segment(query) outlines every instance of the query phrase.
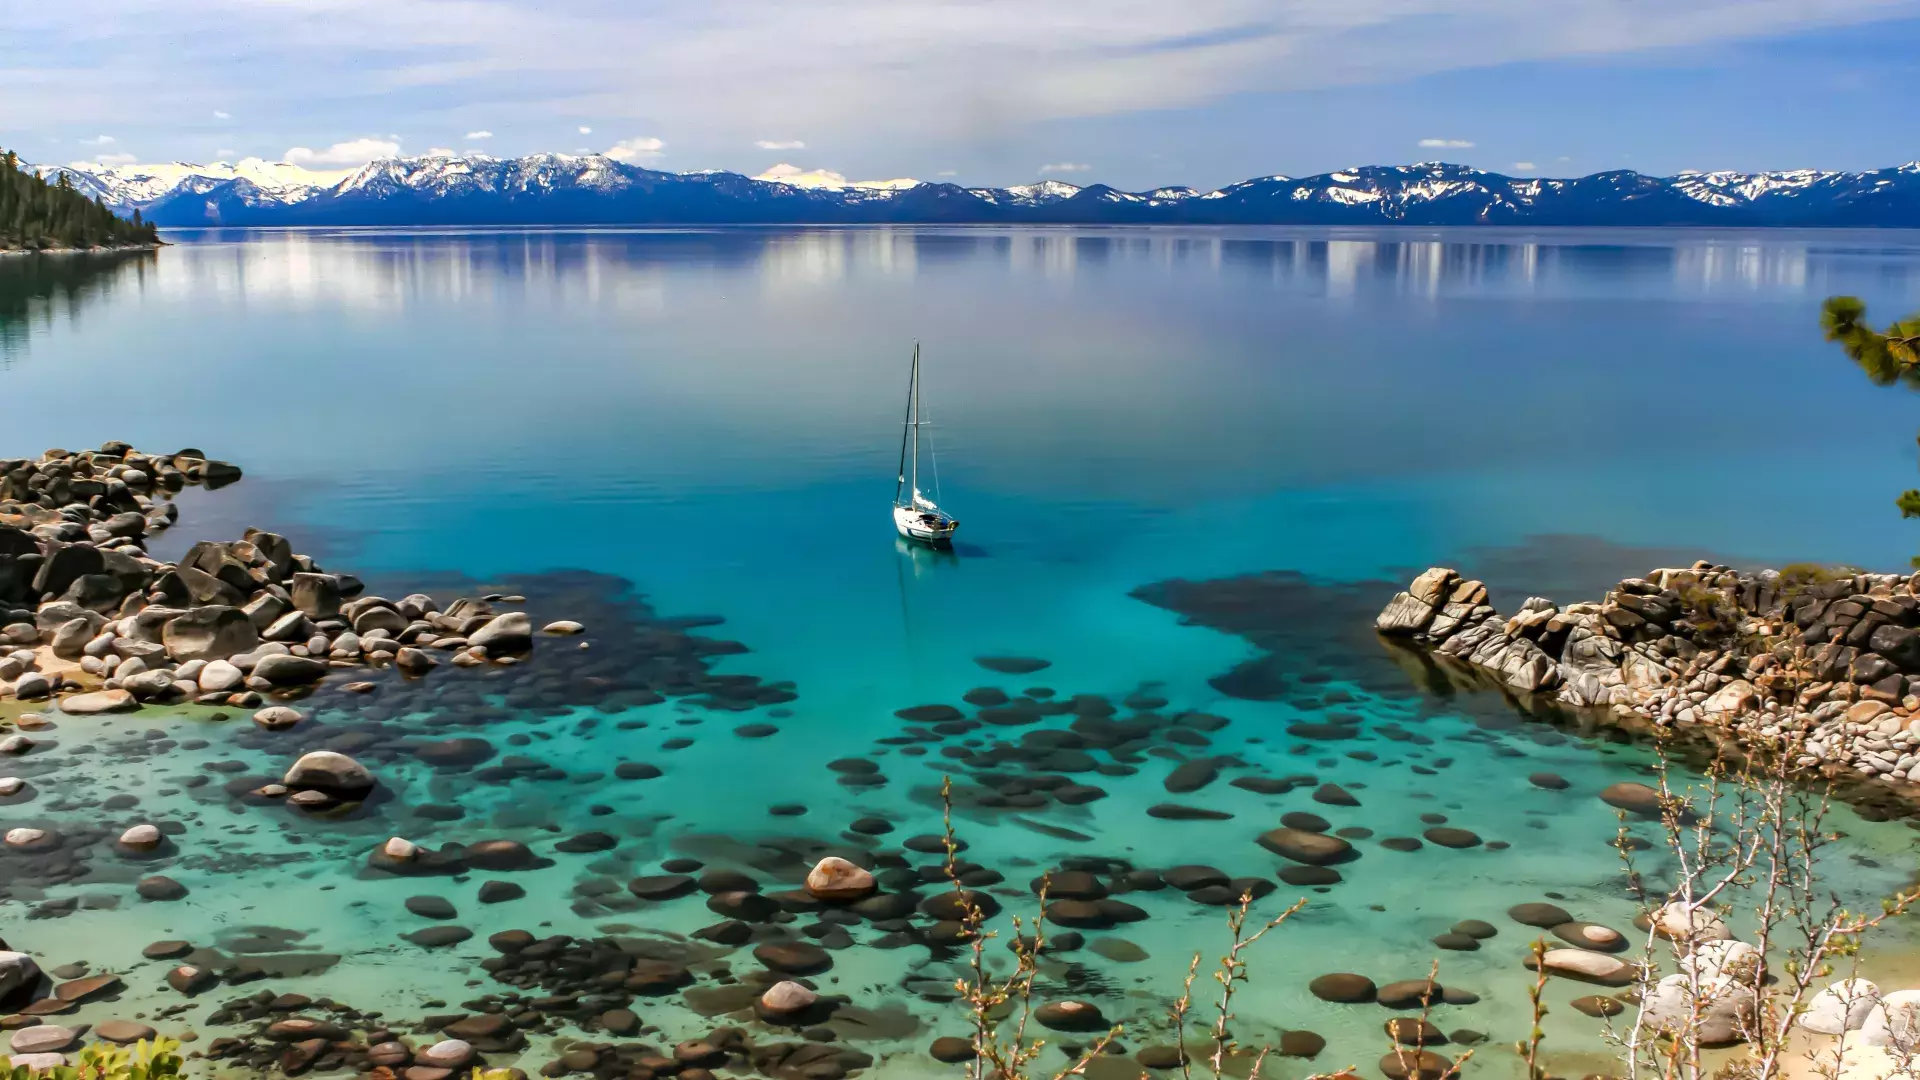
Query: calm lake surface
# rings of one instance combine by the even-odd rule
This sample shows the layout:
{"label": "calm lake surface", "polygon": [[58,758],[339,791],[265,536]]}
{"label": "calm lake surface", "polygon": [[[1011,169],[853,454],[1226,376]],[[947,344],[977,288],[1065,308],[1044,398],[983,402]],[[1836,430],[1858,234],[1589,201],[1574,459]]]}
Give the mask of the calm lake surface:
{"label": "calm lake surface", "polygon": [[[150,452],[193,446],[246,468],[240,485],[188,495],[162,553],[258,524],[394,595],[453,578],[579,597],[629,582],[658,615],[723,618],[702,632],[746,647],[715,667],[791,688],[794,701],[731,712],[680,699],[615,711],[520,708],[477,729],[431,711],[388,719],[407,733],[480,737],[562,774],[485,784],[405,758],[375,768],[402,797],[359,820],[316,826],[165,780],[229,758],[269,775],[299,753],[304,735],[256,748],[202,714],[62,722],[61,742],[100,751],[39,766],[49,796],[0,814],[67,827],[166,818],[187,825],[171,874],[194,890],[180,905],[135,904],[123,866],[0,902],[15,948],[128,973],[129,998],[97,1015],[168,997],[139,947],[161,937],[242,952],[233,936],[272,926],[338,964],[269,985],[414,1018],[501,987],[477,968],[489,933],[687,933],[716,919],[695,897],[637,909],[593,899],[678,855],[795,884],[767,850],[850,841],[898,854],[901,838],[938,830],[940,776],[964,783],[987,744],[1073,719],[904,741],[899,709],[921,705],[1095,696],[1122,715],[1222,717],[1084,773],[1057,759],[1027,767],[1106,789],[1094,803],[964,807],[956,824],[972,859],[1004,874],[1012,912],[1031,877],[1072,857],[1211,866],[1271,882],[1282,862],[1252,842],[1289,810],[1390,836],[1417,836],[1437,814],[1504,847],[1367,851],[1330,889],[1281,888],[1262,908],[1309,896],[1307,909],[1266,943],[1235,1027],[1244,1043],[1309,1029],[1330,1041],[1319,1058],[1269,1067],[1288,1078],[1379,1057],[1385,1008],[1321,1003],[1305,983],[1329,971],[1418,979],[1431,961],[1480,1002],[1438,1009],[1436,1023],[1492,1036],[1477,1063],[1504,1076],[1525,1023],[1527,929],[1506,908],[1544,898],[1624,931],[1632,915],[1599,788],[1645,775],[1646,749],[1518,717],[1497,695],[1428,696],[1373,642],[1365,621],[1414,572],[1441,561],[1484,575],[1504,611],[1534,591],[1563,602],[1596,598],[1610,580],[1703,556],[1749,565],[1809,559],[1897,570],[1920,545],[1892,499],[1915,480],[1913,400],[1873,386],[1818,334],[1818,302],[1833,292],[1863,295],[1878,322],[1920,308],[1920,235],[1807,233],[828,230],[180,233],[157,255],[124,260],[0,260],[1,456],[122,439]],[[1128,1025],[1128,1048],[1171,1041],[1163,1013],[1193,950],[1220,951],[1224,913],[1169,890],[1127,896],[1148,912],[1049,966],[1043,997],[1083,996]],[[899,1074],[935,1070],[925,1044],[965,1030],[955,1005],[937,1002],[955,959],[857,926],[821,984],[890,1020],[841,1038]],[[589,829],[614,833],[618,849],[514,875],[527,897],[479,908],[471,882],[375,880],[359,872],[367,849],[392,834],[435,844],[506,835],[536,846]],[[941,556],[897,544],[889,520],[908,358],[918,339],[942,504],[963,521],[957,552]],[[1913,830],[1838,812],[1850,839],[1827,868],[1835,886],[1865,902],[1907,879]],[[424,924],[400,905],[420,891],[450,898],[474,940],[429,952],[398,938]],[[1554,1040],[1583,1073],[1600,1026],[1564,1004],[1594,988],[1555,984]],[[1228,786],[1250,772],[1342,784],[1357,808]],[[634,1006],[668,1046],[717,1024],[664,997]],[[115,764],[113,725],[207,745]],[[1196,793],[1169,794],[1161,782],[1179,760],[1211,756],[1222,778]],[[1428,939],[1469,917],[1501,927],[1477,952],[1438,952]],[[119,896],[55,918],[15,923],[27,906],[71,896]],[[849,787],[827,762],[865,756],[888,783]],[[1040,657],[1046,669],[1017,676],[985,670],[976,656]],[[494,1059],[537,1067],[576,1029]],[[619,759],[655,763],[666,775],[637,785],[607,774]],[[1219,821],[1147,816],[1165,801],[1233,815]],[[314,723],[355,723],[351,704],[323,698]],[[409,815],[428,799],[467,810],[452,823]],[[842,833],[868,814],[897,823],[885,837]],[[1359,727],[1338,740],[1295,734],[1327,721]],[[101,810],[111,792],[138,793],[138,812]],[[1567,777],[1566,792],[1530,786],[1537,770]]]}

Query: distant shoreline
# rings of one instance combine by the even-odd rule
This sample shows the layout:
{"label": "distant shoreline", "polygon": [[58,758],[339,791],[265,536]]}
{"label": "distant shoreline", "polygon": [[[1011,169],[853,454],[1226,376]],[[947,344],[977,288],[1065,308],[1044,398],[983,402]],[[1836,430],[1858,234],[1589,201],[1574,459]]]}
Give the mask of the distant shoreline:
{"label": "distant shoreline", "polygon": [[21,248],[0,248],[0,256],[29,255],[67,255],[108,254],[138,251],[151,251],[169,245],[163,241],[157,241],[153,243],[114,245],[80,248],[49,248],[43,249]]}

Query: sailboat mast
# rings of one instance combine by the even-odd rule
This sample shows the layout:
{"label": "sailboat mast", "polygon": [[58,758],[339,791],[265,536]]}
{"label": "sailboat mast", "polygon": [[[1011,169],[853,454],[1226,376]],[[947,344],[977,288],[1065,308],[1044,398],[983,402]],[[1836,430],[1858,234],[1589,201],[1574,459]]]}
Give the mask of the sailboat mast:
{"label": "sailboat mast", "polygon": [[920,366],[920,345],[916,342],[913,358],[911,378],[912,414],[912,476],[911,495],[913,508],[918,509],[919,489],[918,484],[919,438],[919,428],[921,423],[919,370]]}
{"label": "sailboat mast", "polygon": [[910,385],[903,426],[901,453],[897,476],[895,506],[900,505],[901,488],[905,485],[907,478],[907,466],[906,462],[913,418],[914,390],[914,380],[910,374]]}

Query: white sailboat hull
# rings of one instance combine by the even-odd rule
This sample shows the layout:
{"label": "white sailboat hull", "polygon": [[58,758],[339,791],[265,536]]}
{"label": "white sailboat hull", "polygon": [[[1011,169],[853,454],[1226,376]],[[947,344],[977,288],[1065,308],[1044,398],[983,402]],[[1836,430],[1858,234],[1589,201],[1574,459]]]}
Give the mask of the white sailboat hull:
{"label": "white sailboat hull", "polygon": [[958,522],[941,514],[934,514],[896,505],[892,511],[898,534],[910,540],[935,546],[951,544],[951,539],[958,526]]}

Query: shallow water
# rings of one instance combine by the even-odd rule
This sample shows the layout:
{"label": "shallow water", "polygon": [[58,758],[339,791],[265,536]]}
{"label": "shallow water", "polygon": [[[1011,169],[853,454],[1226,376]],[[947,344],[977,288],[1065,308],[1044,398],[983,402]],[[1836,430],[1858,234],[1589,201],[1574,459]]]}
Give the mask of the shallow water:
{"label": "shallow water", "polygon": [[[128,886],[143,871],[96,844],[71,882],[16,874],[0,907],[8,941],[45,959],[131,972],[125,997],[82,1009],[89,1019],[179,1004],[138,949],[160,937],[278,957],[272,978],[203,995],[179,1020],[202,1028],[211,1003],[269,986],[415,1019],[506,988],[478,969],[488,933],[686,933],[716,920],[697,897],[637,906],[617,886],[679,854],[792,887],[804,853],[938,832],[941,775],[962,785],[957,832],[1013,891],[1062,858],[1097,856],[1155,868],[1198,862],[1269,880],[1283,862],[1252,842],[1289,810],[1375,831],[1345,875],[1260,947],[1235,1033],[1251,1044],[1304,1028],[1329,1038],[1321,1056],[1268,1070],[1289,1077],[1379,1058],[1384,1008],[1318,1002],[1305,983],[1328,970],[1416,979],[1432,960],[1481,1003],[1436,1009],[1436,1023],[1492,1035],[1477,1062],[1504,1073],[1524,1024],[1528,930],[1504,917],[1507,906],[1550,896],[1579,917],[1625,929],[1632,913],[1599,788],[1645,774],[1647,749],[1522,718],[1495,694],[1434,696],[1380,650],[1365,622],[1409,572],[1445,560],[1486,576],[1503,608],[1530,593],[1585,600],[1618,576],[1697,557],[1903,566],[1913,538],[1889,505],[1912,474],[1910,402],[1874,388],[1818,338],[1818,299],[1855,291],[1883,317],[1920,307],[1920,242],[1898,234],[1333,234],[1040,230],[188,234],[158,255],[61,276],[0,265],[0,377],[9,407],[8,455],[123,438],[149,450],[192,444],[248,469],[239,486],[190,494],[162,552],[259,524],[390,594],[461,582],[526,592],[537,616],[587,621],[589,659],[549,641],[525,668],[315,698],[312,728],[270,737],[199,711],[59,722],[52,746],[15,766],[37,794],[0,814],[77,834],[153,818],[185,826],[163,868],[192,891],[177,904],[139,903]],[[943,737],[894,713],[987,687],[1103,697],[1147,732],[1119,756],[1024,759],[991,772],[1066,775],[1109,792],[1086,806],[976,807],[967,757],[1076,719],[1026,714]],[[1128,895],[1150,918],[1087,936],[1125,938],[1146,960],[1068,953],[1042,987],[1088,997],[1129,1025],[1128,1047],[1168,1041],[1163,1014],[1192,950],[1223,947],[1223,912],[1170,891]],[[952,977],[951,962],[857,926],[823,982],[864,1008],[911,1014],[843,1038],[901,1074],[934,1069],[925,1043],[964,1030],[956,1008],[919,995]],[[944,502],[964,521],[956,554],[907,550],[886,531],[906,358],[922,339]],[[302,749],[352,739],[393,797],[346,821],[315,822],[229,796],[229,778],[273,775]],[[757,677],[761,704],[672,693],[660,704],[579,692],[561,676],[601,657],[638,686],[688,614],[726,620],[691,631],[750,650],[713,658],[712,673]],[[362,873],[365,851],[395,833],[433,845],[509,835],[553,859],[539,870],[410,881]],[[1843,812],[1829,880],[1861,903],[1906,881],[1913,830]],[[430,952],[398,937],[426,925],[400,901],[427,892],[452,899],[473,940]],[[1378,838],[1419,835],[1436,813],[1505,849],[1391,851]],[[1564,1005],[1593,988],[1556,982],[1551,1046],[1593,1050],[1598,1025]],[[1228,786],[1252,774],[1342,784],[1357,808]],[[411,748],[444,737],[484,737],[493,760],[434,771]],[[664,997],[634,1006],[669,1045],[711,1024]],[[1478,953],[1437,952],[1427,939],[1463,917],[1501,926]],[[1177,758],[1223,757],[1220,779],[1190,795],[1162,788]],[[865,755],[880,765],[884,786],[846,787],[826,763]],[[554,854],[552,842],[593,828],[621,839],[611,853]],[[1006,676],[974,663],[987,654],[1044,657],[1044,671]],[[487,877],[524,884],[526,898],[482,907],[472,897]],[[1160,820],[1144,811],[1166,801],[1234,815],[1222,821]],[[652,762],[664,776],[631,782],[606,775],[615,760]],[[289,953],[341,954],[325,972],[297,976]],[[876,841],[843,831],[863,814],[896,822]],[[1337,741],[1287,730],[1352,717]],[[1177,589],[1266,570],[1303,576]],[[422,803],[459,805],[458,822],[419,817]],[[549,1061],[554,1037],[537,1035],[524,1064]],[[302,934],[293,947],[246,930],[260,925]],[[1531,786],[1536,770],[1566,777],[1566,792]],[[1303,891],[1284,885],[1260,907],[1275,911]]]}

